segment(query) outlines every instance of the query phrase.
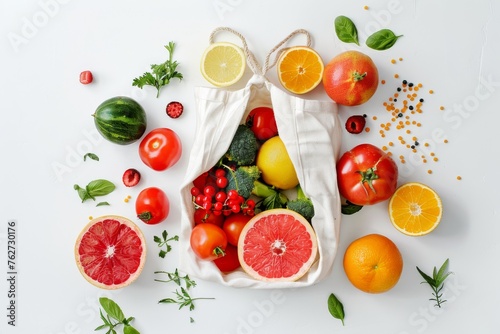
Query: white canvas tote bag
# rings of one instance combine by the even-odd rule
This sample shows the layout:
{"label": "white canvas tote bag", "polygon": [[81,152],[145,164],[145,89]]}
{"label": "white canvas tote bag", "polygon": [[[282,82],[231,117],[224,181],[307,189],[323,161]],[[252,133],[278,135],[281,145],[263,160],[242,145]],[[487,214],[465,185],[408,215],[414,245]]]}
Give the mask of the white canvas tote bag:
{"label": "white canvas tote bag", "polygon": [[[288,94],[274,85],[266,79],[265,74],[269,68],[269,56],[294,35],[298,33],[305,33],[310,44],[309,35],[302,29],[291,34],[272,51],[267,55],[265,68],[262,70],[249,50],[244,38],[240,34],[249,65],[254,74],[243,89],[232,91],[209,87],[195,87],[196,110],[197,122],[195,136],[184,180],[181,187],[182,214],[180,240],[180,270],[194,277],[234,287],[261,288],[288,288],[309,286],[323,279],[331,272],[339,240],[341,210],[336,175],[335,165],[340,152],[341,133],[336,104],[330,101],[309,100]],[[313,202],[315,213],[312,222],[318,241],[318,256],[308,273],[296,282],[266,282],[253,279],[241,269],[227,274],[221,273],[213,262],[198,259],[190,247],[190,234],[194,224],[193,220],[194,208],[190,191],[193,180],[213,167],[226,152],[239,124],[243,123],[251,109],[260,106],[273,107],[280,137],[284,143],[296,170],[300,184],[304,192]],[[223,30],[235,32],[228,28],[218,28],[214,33]]]}

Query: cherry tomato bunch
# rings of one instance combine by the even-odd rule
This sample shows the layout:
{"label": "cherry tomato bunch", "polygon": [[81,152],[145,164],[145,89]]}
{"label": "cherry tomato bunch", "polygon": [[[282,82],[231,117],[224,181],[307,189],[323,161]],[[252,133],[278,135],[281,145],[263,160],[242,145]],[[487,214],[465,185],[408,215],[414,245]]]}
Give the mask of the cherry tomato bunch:
{"label": "cherry tomato bunch", "polygon": [[208,214],[212,213],[217,216],[223,215],[227,216],[233,213],[237,213],[242,212],[247,215],[252,216],[256,213],[254,211],[256,203],[251,199],[246,199],[233,189],[226,191],[225,189],[228,184],[228,180],[226,176],[226,171],[222,168],[216,168],[212,177],[209,172],[201,175],[194,181],[194,185],[191,189],[191,194],[193,197],[193,201],[196,208],[203,208]]}
{"label": "cherry tomato bunch", "polygon": [[255,201],[251,199],[246,199],[233,189],[226,190],[228,182],[224,168],[214,168],[200,175],[193,183],[191,193],[195,209],[194,220],[195,225],[191,233],[190,241],[193,251],[200,259],[213,261],[222,272],[230,272],[240,267],[237,250],[239,237],[244,226],[255,214]]}

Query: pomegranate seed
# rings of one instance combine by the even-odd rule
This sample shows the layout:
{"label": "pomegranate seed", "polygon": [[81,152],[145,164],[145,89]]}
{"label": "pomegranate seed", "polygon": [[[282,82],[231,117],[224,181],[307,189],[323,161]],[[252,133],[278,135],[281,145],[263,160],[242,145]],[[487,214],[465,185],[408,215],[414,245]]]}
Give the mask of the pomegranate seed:
{"label": "pomegranate seed", "polygon": [[183,112],[183,105],[179,102],[175,101],[171,101],[166,107],[166,114],[172,118],[177,118],[181,116]]}
{"label": "pomegranate seed", "polygon": [[132,187],[138,184],[140,180],[141,176],[139,172],[135,169],[131,168],[125,171],[122,177],[122,181],[126,187]]}
{"label": "pomegranate seed", "polygon": [[87,70],[80,73],[80,77],[79,78],[81,83],[87,85],[85,84],[90,84],[93,80],[93,76],[91,72]]}

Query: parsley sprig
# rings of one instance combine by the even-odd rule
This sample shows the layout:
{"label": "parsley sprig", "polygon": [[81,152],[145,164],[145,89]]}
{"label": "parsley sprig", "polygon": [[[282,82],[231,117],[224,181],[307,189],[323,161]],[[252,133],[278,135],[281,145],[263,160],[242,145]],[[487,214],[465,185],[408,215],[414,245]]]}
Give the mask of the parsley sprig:
{"label": "parsley sprig", "polygon": [[447,271],[448,269],[449,259],[447,259],[442,265],[438,271],[436,267],[434,267],[432,277],[428,275],[423,272],[417,267],[416,268],[425,281],[421,282],[421,284],[426,283],[432,288],[433,292],[432,295],[435,297],[428,299],[436,302],[435,306],[441,308],[441,305],[447,301],[442,299],[443,294],[442,291],[444,287],[444,280],[452,273]]}
{"label": "parsley sprig", "polygon": [[177,71],[178,62],[173,60],[173,55],[175,47],[175,42],[169,42],[165,47],[169,53],[169,59],[161,64],[151,64],[151,72],[145,72],[142,76],[133,79],[132,85],[142,89],[146,85],[152,86],[157,89],[157,93],[156,97],[159,97],[161,87],[169,84],[171,79],[176,78],[182,81],[183,75]]}
{"label": "parsley sprig", "polygon": [[160,249],[159,253],[159,257],[164,258],[165,258],[166,254],[172,250],[172,246],[168,243],[171,241],[178,241],[179,237],[176,235],[172,237],[168,238],[168,233],[165,229],[162,233],[161,237],[159,236],[154,236],[154,242],[157,243],[160,248],[164,246],[165,246],[165,249]]}

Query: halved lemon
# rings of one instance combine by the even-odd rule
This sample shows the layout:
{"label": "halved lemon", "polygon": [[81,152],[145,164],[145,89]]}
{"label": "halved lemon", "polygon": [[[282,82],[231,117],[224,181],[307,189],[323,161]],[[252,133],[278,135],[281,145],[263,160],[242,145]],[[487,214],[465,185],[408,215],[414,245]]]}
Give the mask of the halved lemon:
{"label": "halved lemon", "polygon": [[228,42],[217,42],[211,44],[205,51],[202,57],[201,64],[201,73],[206,80],[217,87],[226,87],[234,84],[241,79],[245,71],[246,65],[246,58],[242,49],[236,45]]}
{"label": "halved lemon", "polygon": [[404,234],[412,236],[420,236],[428,234],[432,231],[439,225],[442,215],[443,208],[441,199],[435,191],[429,187],[420,183],[412,182],[403,185],[398,188],[389,201],[389,216],[394,227]]}
{"label": "halved lemon", "polygon": [[318,53],[310,47],[302,46],[296,46],[285,50],[280,56],[277,63],[278,78],[283,87],[289,91],[296,94],[304,94],[314,89],[322,80],[324,68],[324,64]]}

